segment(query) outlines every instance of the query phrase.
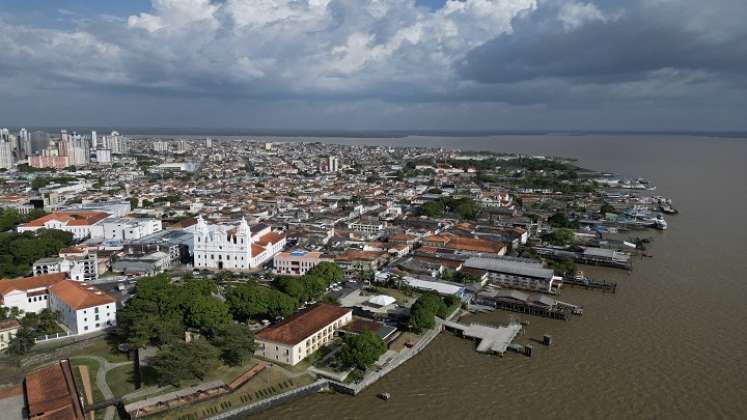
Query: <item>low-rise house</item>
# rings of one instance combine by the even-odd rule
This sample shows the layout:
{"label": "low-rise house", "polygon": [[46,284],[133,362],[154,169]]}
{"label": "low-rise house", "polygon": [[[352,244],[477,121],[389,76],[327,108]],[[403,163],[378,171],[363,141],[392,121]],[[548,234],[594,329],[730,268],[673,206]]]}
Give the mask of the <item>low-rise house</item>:
{"label": "low-rise house", "polygon": [[388,255],[386,252],[367,251],[351,249],[341,254],[337,255],[335,259],[336,264],[344,271],[348,273],[353,273],[362,271],[367,272],[374,272],[386,262]]}
{"label": "low-rise house", "polygon": [[98,279],[98,260],[96,252],[90,252],[86,247],[71,247],[60,251],[58,257],[43,258],[34,262],[32,268],[34,276],[39,276],[54,273],[68,273],[68,277],[73,280],[80,281],[90,281]]}
{"label": "low-rise house", "polygon": [[255,339],[258,347],[254,354],[269,360],[290,365],[295,365],[334,339],[335,332],[352,321],[352,310],[332,305],[319,304],[294,315],[257,333]]}
{"label": "low-rise house", "polygon": [[20,321],[13,319],[8,319],[10,320],[0,321],[0,352],[6,351],[4,350],[8,348],[9,343],[16,335],[21,326]]}
{"label": "low-rise house", "polygon": [[15,307],[25,313],[31,312],[38,313],[44,309],[49,307],[49,287],[65,279],[65,273],[55,273],[40,276],[12,279],[4,279],[0,280],[0,306],[10,308]]}
{"label": "low-rise house", "polygon": [[278,275],[299,276],[303,276],[309,270],[322,262],[333,262],[333,259],[325,256],[320,252],[308,252],[301,250],[296,250],[289,252],[282,252],[275,255],[273,262],[273,272]]}
{"label": "low-rise house", "polygon": [[27,375],[24,381],[24,390],[26,395],[27,411],[26,415],[30,419],[68,420],[83,420],[85,417],[78,390],[76,386],[72,369],[68,360],[62,360],[35,371]]}
{"label": "low-rise house", "polygon": [[148,253],[129,255],[116,257],[111,266],[112,271],[119,273],[129,274],[154,275],[165,271],[172,265],[172,254],[161,251]]}

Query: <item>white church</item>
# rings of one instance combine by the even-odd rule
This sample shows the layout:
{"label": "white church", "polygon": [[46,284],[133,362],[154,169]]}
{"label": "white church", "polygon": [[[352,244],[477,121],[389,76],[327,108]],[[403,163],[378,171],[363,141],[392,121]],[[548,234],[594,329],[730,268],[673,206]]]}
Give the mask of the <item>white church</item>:
{"label": "white church", "polygon": [[266,262],[273,259],[274,255],[282,251],[286,243],[286,235],[271,230],[270,226],[259,224],[250,227],[243,217],[238,225],[224,224],[207,224],[202,217],[198,215],[197,224],[193,226],[194,242],[194,269],[237,271],[252,271],[262,266]]}

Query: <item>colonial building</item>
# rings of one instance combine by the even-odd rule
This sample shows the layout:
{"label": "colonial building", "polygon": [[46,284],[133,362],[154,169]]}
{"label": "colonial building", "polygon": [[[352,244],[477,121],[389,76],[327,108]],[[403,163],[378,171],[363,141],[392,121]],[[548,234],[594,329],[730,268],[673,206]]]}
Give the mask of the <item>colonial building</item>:
{"label": "colonial building", "polygon": [[5,307],[15,307],[24,312],[33,312],[37,313],[48,308],[58,313],[58,321],[62,323],[74,334],[82,334],[101,330],[116,325],[116,302],[111,296],[84,282],[65,280],[65,273],[56,273],[42,276],[25,278],[0,280],[0,304]]}
{"label": "colonial building", "polygon": [[199,269],[237,271],[248,271],[253,270],[261,266],[284,248],[286,241],[285,235],[279,232],[272,231],[269,226],[261,224],[250,227],[244,217],[237,225],[207,224],[200,215],[193,227],[194,239],[194,268]]}
{"label": "colonial building", "polygon": [[17,232],[35,231],[39,229],[54,229],[61,230],[73,233],[74,239],[81,240],[91,237],[103,237],[103,227],[101,222],[106,218],[110,217],[110,213],[95,211],[68,211],[49,214],[22,225],[17,228]]}
{"label": "colonial building", "polygon": [[257,348],[255,354],[269,360],[290,365],[296,365],[305,358],[333,340],[335,332],[352,321],[352,310],[347,308],[324,304],[318,304],[311,308],[298,313],[257,333],[256,338]]}
{"label": "colonial building", "polygon": [[49,307],[49,287],[65,279],[65,273],[55,273],[34,277],[30,277],[14,279],[4,279],[0,280],[0,306],[10,308],[15,307],[25,313],[31,312],[38,313],[44,309]]}
{"label": "colonial building", "polygon": [[66,325],[68,329],[75,334],[83,334],[101,330],[116,325],[116,302],[112,297],[96,288],[85,283],[63,280],[49,287],[49,306],[53,311],[57,311],[59,315],[59,321]]}
{"label": "colonial building", "polygon": [[273,263],[273,272],[278,275],[299,276],[303,276],[312,268],[322,262],[335,262],[332,258],[326,257],[321,253],[316,251],[312,252],[308,252],[301,250],[297,250],[289,252],[282,252],[275,255]]}

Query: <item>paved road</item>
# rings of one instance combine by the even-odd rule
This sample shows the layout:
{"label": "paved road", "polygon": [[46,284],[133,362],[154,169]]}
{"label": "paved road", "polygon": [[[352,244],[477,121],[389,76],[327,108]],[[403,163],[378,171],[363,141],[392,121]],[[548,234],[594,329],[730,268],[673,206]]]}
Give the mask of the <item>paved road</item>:
{"label": "paved road", "polygon": [[[115,398],[106,380],[106,375],[108,371],[115,368],[132,364],[134,362],[130,361],[117,363],[112,363],[99,356],[79,356],[79,358],[86,358],[96,360],[99,364],[99,368],[96,375],[96,385],[101,392],[105,400]],[[106,408],[104,419],[107,420],[112,420],[116,411],[115,406],[110,406]]]}

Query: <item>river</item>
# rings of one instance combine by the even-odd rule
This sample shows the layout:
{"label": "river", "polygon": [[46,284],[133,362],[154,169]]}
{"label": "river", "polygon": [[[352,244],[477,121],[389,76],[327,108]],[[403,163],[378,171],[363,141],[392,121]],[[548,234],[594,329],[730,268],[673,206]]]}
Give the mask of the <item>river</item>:
{"label": "river", "polygon": [[[577,157],[588,168],[613,171],[624,176],[642,176],[658,186],[657,193],[671,197],[681,214],[669,217],[670,229],[664,232],[652,232],[651,259],[636,259],[632,273],[602,268],[586,268],[588,274],[620,284],[616,295],[570,288],[563,289],[561,299],[585,306],[584,316],[566,322],[529,317],[528,333],[518,343],[529,343],[529,338],[550,334],[555,338],[551,347],[536,345],[533,359],[509,353],[503,359],[476,353],[472,342],[443,333],[426,350],[356,397],[333,394],[313,395],[251,417],[259,419],[488,419],[500,418],[599,419],[624,419],[743,418],[747,409],[747,208],[747,140],[682,136],[552,136],[504,136],[479,138],[327,139],[334,142],[445,147]],[[507,320],[512,314],[496,312],[475,316],[480,322],[497,323]],[[393,397],[387,402],[375,398],[379,392],[389,392]]]}

